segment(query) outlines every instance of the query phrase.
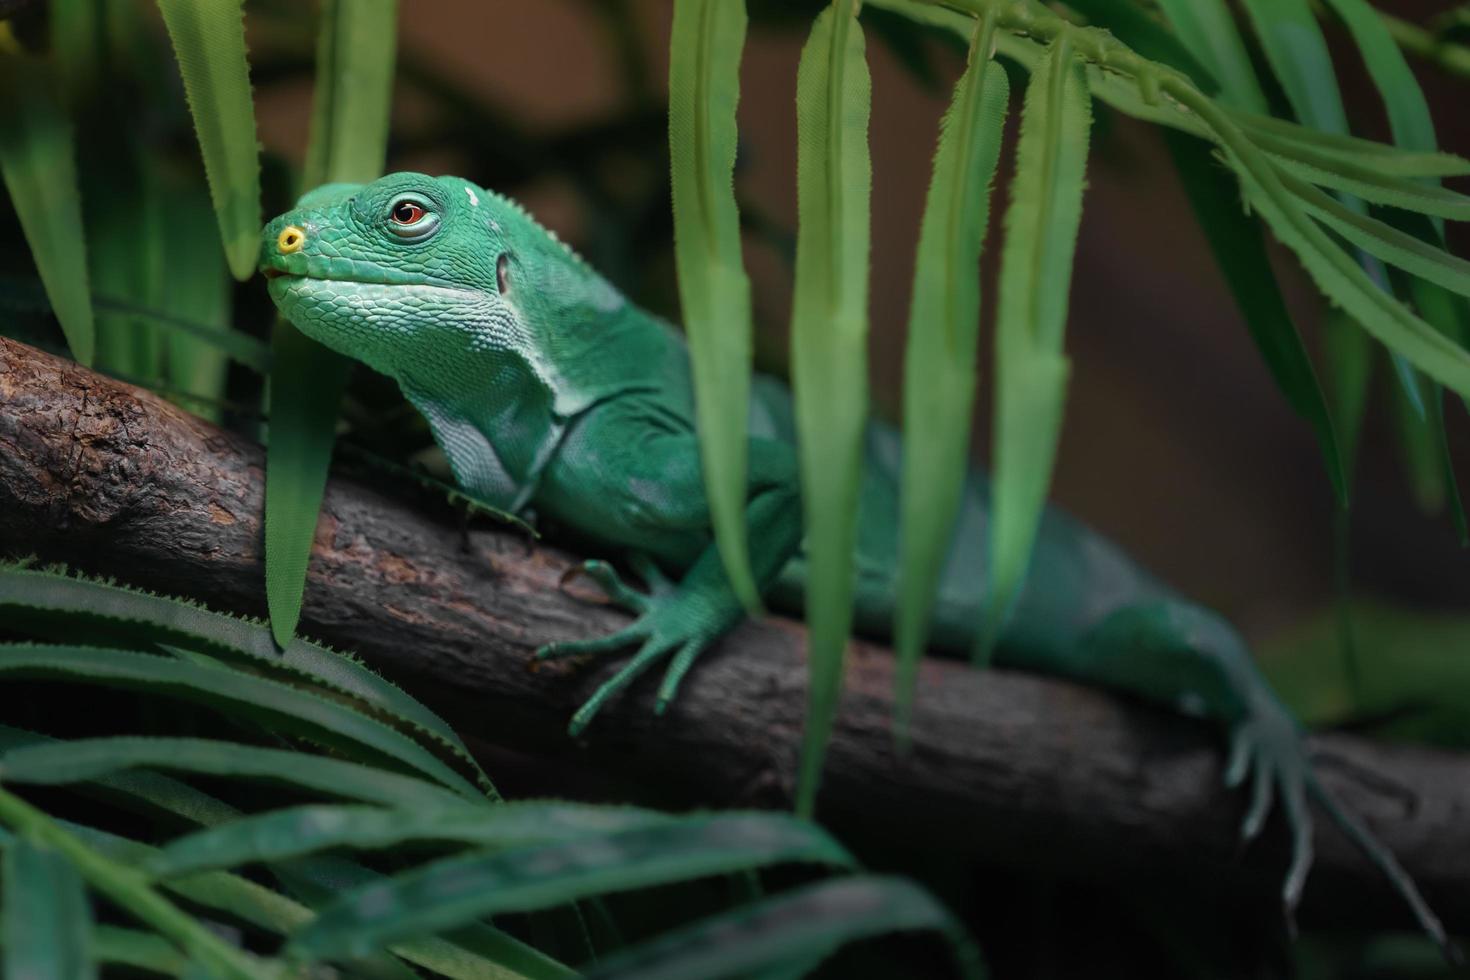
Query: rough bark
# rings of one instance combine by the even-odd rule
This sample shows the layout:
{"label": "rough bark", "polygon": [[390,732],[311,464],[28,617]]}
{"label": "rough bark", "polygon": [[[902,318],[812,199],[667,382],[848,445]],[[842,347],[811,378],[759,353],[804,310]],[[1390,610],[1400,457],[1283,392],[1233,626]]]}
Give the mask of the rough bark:
{"label": "rough bark", "polygon": [[[537,644],[609,630],[625,619],[581,585],[559,585],[573,557],[510,529],[462,529],[444,508],[407,505],[375,486],[338,476],[329,485],[311,564],[302,629],[362,657],[439,709],[494,761],[530,760],[545,788],[575,787],[669,805],[784,805],[792,796],[805,694],[802,627],[783,619],[747,624],[704,657],[666,717],[652,715],[650,683],[608,708],[581,742],[564,734],[569,714],[617,664],[529,664]],[[1241,858],[1237,829],[1244,802],[1222,788],[1219,736],[1212,728],[1062,681],[935,660],[923,664],[910,753],[897,753],[889,728],[893,661],[886,649],[856,643],[820,800],[821,814],[840,828],[959,858],[1050,864],[1088,873],[1166,873],[1256,895],[1273,885],[1284,861],[1284,836],[1273,822],[1265,842]],[[151,395],[11,341],[0,339],[0,554],[32,554],[233,610],[263,613],[263,451]],[[1453,927],[1470,927],[1470,757],[1328,734],[1317,739],[1325,780],[1395,851]],[[1319,856],[1304,913],[1340,924],[1406,921],[1379,878],[1325,820],[1318,819]]]}

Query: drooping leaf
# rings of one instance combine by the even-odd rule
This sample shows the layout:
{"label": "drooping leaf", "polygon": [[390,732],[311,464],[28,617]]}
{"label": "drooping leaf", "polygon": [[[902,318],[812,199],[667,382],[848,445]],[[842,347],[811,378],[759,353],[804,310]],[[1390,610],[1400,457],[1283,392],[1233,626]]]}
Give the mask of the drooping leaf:
{"label": "drooping leaf", "polygon": [[267,626],[210,610],[184,601],[147,594],[128,588],[57,572],[0,563],[0,612],[7,623],[62,640],[67,629],[75,639],[84,628],[86,638],[99,642],[130,641],[147,644],[162,644],[199,651],[221,661],[271,673],[291,682],[307,678],[337,695],[348,696],[386,722],[421,733],[448,749],[489,790],[489,782],[448,724],[416,700],[352,658],[297,638],[283,651],[277,651]]}
{"label": "drooping leaf", "polygon": [[158,0],[183,81],[205,166],[222,241],[231,272],[241,282],[255,274],[261,224],[260,175],[255,122],[245,44],[242,0]]}
{"label": "drooping leaf", "polygon": [[825,750],[835,715],[852,612],[858,495],[867,407],[867,318],[871,172],[867,138],[871,88],[856,0],[836,0],[818,16],[801,56],[797,85],[798,170],[798,233],[791,348],[793,385],[809,572],[805,606],[809,627],[809,694],[798,789],[797,812],[812,813]]}
{"label": "drooping leaf", "polygon": [[1248,200],[1284,244],[1295,252],[1320,289],[1358,321],[1363,328],[1416,367],[1462,395],[1470,388],[1470,354],[1419,318],[1368,278],[1364,270],[1326,235],[1298,205],[1282,183],[1268,157],[1255,148],[1225,113],[1190,86],[1165,80],[1171,94],[1196,111],[1214,130],[1231,168],[1240,179]]}
{"label": "drooping leaf", "polygon": [[990,584],[976,659],[987,660],[1011,606],[1022,587],[1052,472],[1060,431],[1069,366],[1063,347],[1074,253],[1080,224],[1091,120],[1090,95],[1082,72],[1065,40],[1053,44],[1033,75],[1026,93],[1001,264],[996,332],[996,383],[992,511],[989,528]]}
{"label": "drooping leaf", "polygon": [[123,650],[86,646],[11,643],[0,645],[0,673],[109,686],[180,698],[217,707],[224,712],[255,718],[272,730],[301,735],[359,757],[392,761],[432,779],[471,800],[483,800],[476,788],[426,749],[399,732],[344,705],[282,683],[205,663],[194,663]]}
{"label": "drooping leaf", "polygon": [[13,980],[89,980],[97,975],[93,937],[92,915],[82,880],[71,863],[55,850],[20,836],[4,846],[3,877],[4,885],[3,914],[4,975]]}
{"label": "drooping leaf", "polygon": [[796,862],[851,866],[851,858],[827,835],[806,821],[770,814],[737,814],[685,819],[672,826],[637,829],[614,834],[492,854],[474,854],[437,861],[344,896],[291,938],[287,952],[298,957],[335,959],[357,955],[398,939],[438,932],[498,912],[543,909],[593,895],[683,881],[770,864]]}
{"label": "drooping leaf", "polygon": [[902,738],[913,698],[918,661],[927,638],[928,625],[967,470],[969,439],[976,386],[976,360],[980,323],[979,258],[989,222],[990,189],[998,159],[1010,89],[1004,70],[988,58],[994,29],[988,18],[977,28],[966,69],[943,120],[917,248],[904,369],[903,462],[900,492],[899,602],[895,629],[900,666],[896,679],[897,728]]}
{"label": "drooping leaf", "polygon": [[[1244,6],[1252,21],[1264,52],[1297,118],[1312,129],[1344,137],[1349,134],[1348,120],[1325,38],[1307,0],[1244,0]],[[1419,385],[1407,360],[1395,351],[1394,360],[1396,377],[1422,416],[1424,406],[1419,400]],[[1388,277],[1378,260],[1361,253],[1358,257],[1369,280],[1386,290]],[[1345,202],[1349,208],[1364,210],[1363,202],[1348,197]],[[1349,375],[1329,363],[1328,370],[1345,377]],[[1321,170],[1318,175],[1331,174],[1329,170]]]}
{"label": "drooping leaf", "polygon": [[1193,56],[1203,64],[1219,86],[1219,96],[1224,103],[1249,111],[1263,113],[1267,111],[1267,103],[1226,0],[1160,0],[1160,8],[1177,35]]}
{"label": "drooping leaf", "polygon": [[1390,264],[1461,295],[1470,296],[1470,262],[1453,255],[1420,237],[1408,234],[1389,224],[1346,207],[1339,201],[1303,181],[1284,176],[1283,183],[1298,199],[1307,212],[1356,247]]}
{"label": "drooping leaf", "polygon": [[[1439,144],[1427,99],[1405,57],[1376,8],[1362,0],[1329,0],[1329,6],[1345,21],[1384,103],[1394,144],[1412,152],[1435,153]],[[1437,385],[1424,383],[1420,402],[1428,408],[1421,423],[1428,433],[1410,434],[1409,439],[1430,441],[1435,449],[1423,465],[1426,474],[1431,468],[1438,474],[1442,495],[1450,501],[1453,519],[1462,541],[1467,540],[1467,521],[1448,448],[1443,417],[1443,397]],[[1461,327],[1470,322],[1470,303],[1444,293],[1442,287],[1465,292],[1430,276],[1423,276],[1435,284],[1394,278],[1394,288],[1401,299],[1414,304],[1425,321],[1463,344]],[[1419,222],[1404,216],[1413,237],[1435,246],[1444,246],[1444,229],[1442,220]],[[1425,179],[1422,184],[1431,191],[1442,191],[1438,181]]]}
{"label": "drooping leaf", "polygon": [[[300,615],[307,570],[333,445],[336,416],[350,367],[348,360],[306,337],[286,320],[278,320],[273,334],[270,433],[268,442],[265,535],[267,602],[276,643],[284,647],[294,635]],[[385,158],[396,41],[396,0],[327,0],[322,11],[311,136],[303,181],[307,190],[328,182],[368,182],[381,174]]]}
{"label": "drooping leaf", "polygon": [[[739,976],[780,976],[756,971],[778,970],[791,963],[813,966],[848,943],[893,932],[931,930],[947,939],[962,977],[977,978],[984,974],[978,952],[962,926],[931,895],[904,879],[860,875],[811,885],[706,919],[606,958],[589,974],[589,980],[707,980]],[[785,975],[804,976],[806,970]]]}
{"label": "drooping leaf", "polygon": [[97,779],[130,769],[145,768],[229,776],[238,779],[257,779],[297,786],[326,795],[391,806],[443,806],[463,803],[463,798],[423,780],[356,763],[288,751],[206,739],[143,737],[112,737],[43,744],[12,749],[0,756],[0,781],[54,785]]}
{"label": "drooping leaf", "polygon": [[668,826],[674,819],[655,812],[628,807],[600,807],[568,803],[504,803],[491,808],[471,806],[409,810],[347,805],[314,805],[277,810],[197,832],[168,844],[146,868],[152,875],[168,876],[235,867],[246,863],[278,861],[341,846],[361,850],[395,847],[410,841],[441,841],[500,848],[518,847],[596,836],[644,827]]}
{"label": "drooping leaf", "polygon": [[87,256],[72,128],[66,113],[53,96],[55,81],[42,62],[22,54],[0,52],[0,172],[53,310],[76,360],[86,366],[92,364],[96,345]]}
{"label": "drooping leaf", "polygon": [[1296,253],[1321,290],[1351,314],[1363,328],[1422,371],[1464,396],[1470,392],[1470,355],[1373,283],[1356,263],[1301,212],[1292,213],[1290,204],[1283,205],[1239,162],[1235,168],[1241,176],[1249,199],[1280,239]]}
{"label": "drooping leaf", "polygon": [[1439,218],[1446,218],[1459,221],[1470,220],[1470,198],[1435,184],[1409,178],[1385,176],[1368,167],[1362,167],[1346,162],[1339,162],[1331,169],[1318,168],[1296,160],[1282,158],[1279,162],[1285,173],[1316,185],[1344,192],[1362,200]]}
{"label": "drooping leaf", "polygon": [[669,121],[675,249],[681,303],[693,374],[700,451],[715,536],[730,584],[748,609],[759,608],[760,599],[750,566],[745,523],[747,425],[752,347],[751,297],[741,251],[740,220],[732,186],[737,144],[736,111],[739,95],[739,68],[746,30],[745,0],[676,0],[671,44]]}
{"label": "drooping leaf", "polygon": [[1239,114],[1232,114],[1233,118],[1259,147],[1280,158],[1293,160],[1321,171],[1330,171],[1345,165],[1362,170],[1373,170],[1385,176],[1406,177],[1443,177],[1462,176],[1470,172],[1470,161],[1444,153],[1415,153],[1352,137],[1336,137],[1280,120],[1270,120]]}

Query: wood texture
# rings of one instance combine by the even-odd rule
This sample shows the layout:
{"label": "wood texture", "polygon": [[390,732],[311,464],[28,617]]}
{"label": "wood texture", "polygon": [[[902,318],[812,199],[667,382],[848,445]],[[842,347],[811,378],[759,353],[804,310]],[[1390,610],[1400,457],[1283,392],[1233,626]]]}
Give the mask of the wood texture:
{"label": "wood texture", "polygon": [[[584,583],[559,584],[574,558],[510,528],[461,528],[453,513],[413,489],[335,476],[328,488],[306,591],[303,631],[351,650],[442,712],[488,759],[491,773],[520,766],[530,788],[667,805],[786,805],[792,796],[805,690],[802,627],[783,619],[745,625],[704,658],[665,717],[650,711],[657,674],[606,710],[580,742],[564,735],[569,715],[617,663],[531,665],[529,652],[542,642],[609,630],[625,620]],[[956,663],[931,659],[921,666],[911,754],[896,754],[889,730],[893,661],[886,648],[856,643],[818,810],[838,831],[944,856],[1094,874],[1164,875],[1210,892],[1263,896],[1285,863],[1284,833],[1273,821],[1263,842],[1242,856],[1236,833],[1244,801],[1221,787],[1220,737],[1211,727],[1065,682],[998,670],[982,674]],[[263,613],[262,450],[147,393],[0,337],[0,554],[30,554],[236,611]],[[1470,932],[1470,757],[1328,734],[1316,740],[1326,782],[1392,846],[1454,929]],[[1342,925],[1401,924],[1407,918],[1373,871],[1324,819],[1318,819],[1318,864],[1307,890],[1304,920]]]}

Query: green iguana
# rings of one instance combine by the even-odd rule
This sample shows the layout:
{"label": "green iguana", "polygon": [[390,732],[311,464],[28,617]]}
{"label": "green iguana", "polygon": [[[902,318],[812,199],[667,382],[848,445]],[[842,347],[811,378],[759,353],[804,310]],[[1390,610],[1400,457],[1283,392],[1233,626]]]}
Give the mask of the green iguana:
{"label": "green iguana", "polygon": [[[514,202],[461,179],[398,172],[367,185],[329,185],[310,192],[263,231],[261,266],[278,309],[306,335],[393,378],[426,419],[464,490],[506,511],[534,510],[630,561],[652,588],[648,594],[630,589],[604,561],[585,565],[611,597],[637,614],[632,624],[611,635],[542,647],[541,659],[635,649],[630,661],[573,716],[571,731],[581,732],[604,703],[657,663],[667,662],[656,706],[663,712],[698,655],[746,615],[727,582],[713,539],[702,480],[687,349],[675,328],[636,307]],[[1296,906],[1313,856],[1308,796],[1314,796],[1393,880],[1431,935],[1444,940],[1439,923],[1391,855],[1327,795],[1312,770],[1298,727],[1255,668],[1241,638],[1221,617],[1170,592],[1099,535],[1054,510],[1043,521],[1025,588],[1001,638],[998,663],[1076,678],[1216,719],[1229,728],[1228,785],[1251,784],[1242,836],[1256,837],[1274,803],[1281,807],[1294,840],[1282,895],[1288,911]],[[757,378],[750,422],[747,520],[751,559],[759,587],[777,608],[801,609],[802,529],[790,396],[779,381]],[[859,544],[858,624],[864,630],[887,632],[894,616],[900,444],[894,430],[875,422],[868,429]],[[983,617],[988,487],[977,471],[970,476],[934,616],[933,647],[967,652]]]}

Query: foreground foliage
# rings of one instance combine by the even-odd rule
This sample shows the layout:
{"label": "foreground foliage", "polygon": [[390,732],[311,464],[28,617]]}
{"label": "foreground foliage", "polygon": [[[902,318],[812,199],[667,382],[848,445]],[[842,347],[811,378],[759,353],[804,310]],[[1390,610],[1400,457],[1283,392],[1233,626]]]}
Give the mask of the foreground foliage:
{"label": "foreground foliage", "polygon": [[[156,974],[261,977],[329,961],[351,976],[407,976],[404,965],[447,977],[564,977],[583,969],[604,977],[688,977],[809,968],[848,942],[895,930],[931,930],[947,938],[962,975],[979,970],[972,943],[940,904],[910,881],[865,875],[839,843],[811,823],[775,813],[735,812],[675,816],[634,808],[551,801],[503,802],[453,731],[436,715],[350,657],[299,639],[277,652],[267,626],[56,570],[0,565],[0,609],[12,636],[0,645],[0,678],[126,693],[144,708],[105,734],[75,732],[75,717],[51,718],[46,731],[0,726],[0,826],[6,851],[2,915],[7,976],[87,976],[100,964],[127,965]],[[692,908],[708,910],[644,940],[623,941],[615,923],[643,889],[686,886]],[[766,894],[759,870],[778,865],[807,866],[807,885]],[[542,919],[570,924],[570,936],[534,943]],[[734,902],[708,880],[732,875]]]}

